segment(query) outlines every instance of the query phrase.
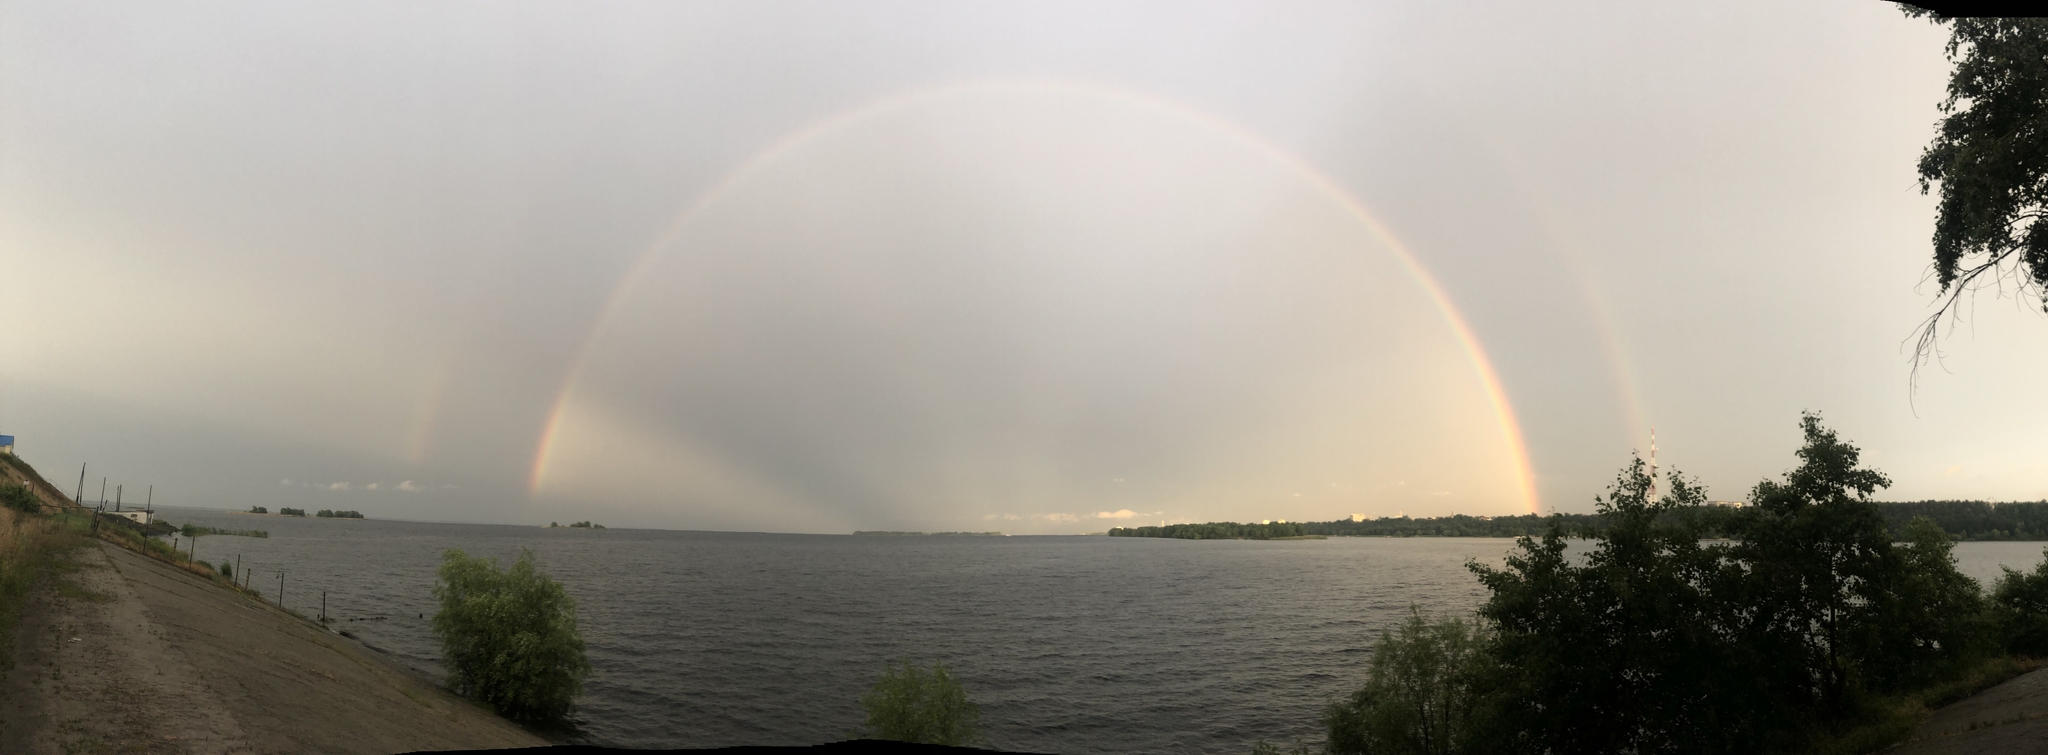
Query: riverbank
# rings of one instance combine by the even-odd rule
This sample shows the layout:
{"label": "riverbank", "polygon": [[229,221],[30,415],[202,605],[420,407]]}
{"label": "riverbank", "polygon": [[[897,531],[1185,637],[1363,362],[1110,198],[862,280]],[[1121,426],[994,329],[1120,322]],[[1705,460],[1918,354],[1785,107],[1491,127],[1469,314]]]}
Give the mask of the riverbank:
{"label": "riverbank", "polygon": [[173,753],[304,752],[315,753],[383,753],[425,750],[542,746],[546,741],[452,694],[356,642],[205,577],[103,541],[91,541],[59,556],[50,576],[35,587],[15,629],[10,668],[0,680],[0,753],[128,752]]}

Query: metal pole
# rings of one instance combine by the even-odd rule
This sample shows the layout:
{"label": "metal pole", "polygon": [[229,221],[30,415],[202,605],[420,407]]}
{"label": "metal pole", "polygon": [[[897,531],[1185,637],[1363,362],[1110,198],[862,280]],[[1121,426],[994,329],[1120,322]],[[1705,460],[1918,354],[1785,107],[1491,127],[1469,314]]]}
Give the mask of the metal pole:
{"label": "metal pole", "polygon": [[105,501],[104,495],[107,482],[107,478],[103,476],[102,487],[101,493],[99,497],[99,501],[103,509]]}
{"label": "metal pole", "polygon": [[280,570],[279,575],[279,592],[278,605],[283,608],[285,570]]}
{"label": "metal pole", "polygon": [[82,462],[81,469],[81,473],[75,498],[75,505],[82,507],[82,488],[86,473],[86,465]]}
{"label": "metal pole", "polygon": [[116,490],[117,494],[116,499],[116,512],[120,512],[122,509],[121,500],[122,502],[122,493],[125,486],[124,485],[117,485]]}
{"label": "metal pole", "polygon": [[321,613],[321,621],[323,624],[327,622],[326,601],[326,593],[323,589],[322,594]]}

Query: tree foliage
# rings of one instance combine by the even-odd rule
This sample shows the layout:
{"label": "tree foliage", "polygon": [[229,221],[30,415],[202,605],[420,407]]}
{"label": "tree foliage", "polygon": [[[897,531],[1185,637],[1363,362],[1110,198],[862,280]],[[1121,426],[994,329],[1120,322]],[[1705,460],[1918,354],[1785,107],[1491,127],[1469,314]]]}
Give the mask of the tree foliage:
{"label": "tree foliage", "polygon": [[2031,573],[2018,572],[2007,567],[2001,567],[2003,573],[1996,581],[1991,598],[1994,620],[2003,641],[2012,651],[2038,657],[2048,657],[2048,549],[2044,549],[2044,561]]}
{"label": "tree foliage", "polygon": [[567,715],[589,670],[584,643],[577,630],[575,604],[562,586],[534,567],[532,552],[525,550],[509,570],[500,570],[494,560],[469,556],[457,548],[445,552],[434,593],[442,605],[431,626],[442,643],[451,688],[517,721],[558,721]]}
{"label": "tree foliage", "polygon": [[1923,194],[1939,187],[1939,204],[1933,239],[1935,276],[1945,297],[1938,311],[1922,325],[1918,356],[1930,356],[1942,315],[1955,313],[1954,305],[1963,292],[2011,282],[2048,310],[2042,291],[2048,284],[2048,198],[2048,72],[2048,18],[1945,18],[1925,9],[1905,7],[1905,13],[1951,26],[1946,55],[1954,65],[1937,134],[1917,164]]}
{"label": "tree foliage", "polygon": [[1472,750],[1482,691],[1494,657],[1486,651],[1484,635],[1472,624],[1455,617],[1429,619],[1413,608],[1408,619],[1392,632],[1383,631],[1374,648],[1367,683],[1348,698],[1328,705],[1323,719],[1330,735],[1325,750],[1332,755],[1452,755]]}
{"label": "tree foliage", "polygon": [[[1994,649],[1985,602],[1976,583],[1955,570],[1951,538],[1930,520],[1914,520],[1900,543],[1869,496],[1889,483],[1883,475],[1861,466],[1860,452],[1810,414],[1801,419],[1800,464],[1779,480],[1758,483],[1741,517],[1704,517],[1706,492],[1690,479],[1673,473],[1663,494],[1652,497],[1653,478],[1641,459],[1632,460],[1596,504],[1600,523],[1588,548],[1572,552],[1562,519],[1552,518],[1541,538],[1523,537],[1501,567],[1469,565],[1491,594],[1472,633],[1416,617],[1380,642],[1366,686],[1326,714],[1332,752],[1738,753],[1799,751],[1817,736],[1869,717],[1872,696],[1908,692],[1938,683]],[[2037,580],[2011,574],[2006,624],[2048,638],[2048,566]],[[1708,527],[1725,528],[1734,540],[1710,540]]]}
{"label": "tree foliage", "polygon": [[1268,539],[1288,537],[1300,537],[1305,534],[1301,523],[1277,522],[1259,524],[1227,522],[1211,522],[1200,524],[1176,524],[1172,525],[1113,528],[1107,533],[1111,536],[1186,539]]}
{"label": "tree foliage", "polygon": [[881,679],[859,700],[866,713],[865,724],[859,735],[870,738],[913,743],[965,746],[978,742],[979,709],[941,663],[935,663],[929,674],[906,658],[899,664],[887,664]]}

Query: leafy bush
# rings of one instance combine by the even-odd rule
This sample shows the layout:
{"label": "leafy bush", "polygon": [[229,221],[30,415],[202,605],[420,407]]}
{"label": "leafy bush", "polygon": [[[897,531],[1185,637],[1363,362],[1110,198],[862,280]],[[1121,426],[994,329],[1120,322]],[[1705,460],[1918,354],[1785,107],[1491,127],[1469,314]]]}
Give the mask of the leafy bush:
{"label": "leafy bush", "polygon": [[260,514],[267,514],[268,512],[267,508],[262,506],[252,506],[249,513]]}
{"label": "leafy bush", "polygon": [[2048,657],[2048,549],[2044,549],[2044,561],[2029,574],[2001,566],[2003,574],[1996,580],[1991,599],[1994,620],[1999,637],[2011,652],[2037,657]]}
{"label": "leafy bush", "polygon": [[298,516],[302,517],[306,515],[305,509],[281,507],[278,512],[280,515],[293,516]]}
{"label": "leafy bush", "polygon": [[0,504],[10,509],[27,513],[39,513],[41,509],[41,502],[35,494],[24,484],[8,482],[0,482]]}
{"label": "leafy bush", "polygon": [[1383,632],[1374,649],[1367,683],[1348,699],[1330,704],[1323,717],[1329,736],[1325,750],[1332,755],[1375,755],[1379,753],[1414,753],[1418,755],[1448,755],[1470,749],[1484,676],[1490,660],[1481,631],[1455,616],[1430,620],[1412,608],[1410,617],[1394,632]]}
{"label": "leafy bush", "polygon": [[574,601],[561,585],[536,569],[531,551],[524,551],[510,570],[499,570],[495,560],[469,556],[457,548],[446,551],[434,592],[442,607],[432,621],[433,633],[442,640],[451,688],[516,720],[545,722],[560,720],[568,714],[588,672],[585,645],[577,631]]}
{"label": "leafy bush", "polygon": [[899,666],[888,664],[881,678],[860,701],[866,712],[865,728],[857,734],[869,738],[916,743],[962,746],[974,744],[978,740],[979,709],[941,663],[935,663],[929,675],[905,657]]}

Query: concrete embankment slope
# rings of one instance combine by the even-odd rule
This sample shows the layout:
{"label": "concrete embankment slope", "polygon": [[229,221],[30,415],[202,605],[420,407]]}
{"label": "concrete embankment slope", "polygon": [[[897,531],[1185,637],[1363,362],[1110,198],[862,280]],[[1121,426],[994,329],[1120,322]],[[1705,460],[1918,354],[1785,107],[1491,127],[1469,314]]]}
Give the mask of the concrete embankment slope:
{"label": "concrete embankment slope", "polygon": [[359,644],[201,577],[107,543],[95,542],[68,555],[70,562],[31,600],[17,633],[12,667],[0,681],[0,753],[378,753],[541,746],[545,741],[423,680]]}

